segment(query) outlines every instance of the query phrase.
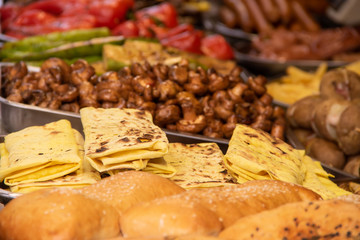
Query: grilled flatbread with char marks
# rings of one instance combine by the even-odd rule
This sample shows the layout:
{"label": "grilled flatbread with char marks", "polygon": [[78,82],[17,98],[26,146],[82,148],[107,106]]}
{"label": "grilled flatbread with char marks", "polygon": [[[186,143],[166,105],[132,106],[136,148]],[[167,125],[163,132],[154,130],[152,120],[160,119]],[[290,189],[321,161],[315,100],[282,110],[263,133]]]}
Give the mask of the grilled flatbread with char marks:
{"label": "grilled flatbread with char marks", "polygon": [[85,135],[85,157],[90,162],[92,166],[100,172],[117,169],[134,169],[139,170],[145,168],[148,160],[164,156],[168,150],[168,140],[165,133],[157,126],[153,123],[151,114],[146,111],[134,109],[121,109],[115,108],[107,109],[87,107],[80,110],[81,118]]}
{"label": "grilled flatbread with char marks", "polygon": [[190,188],[211,187],[229,185],[233,184],[233,178],[228,174],[223,162],[224,155],[216,143],[183,144],[181,143],[169,143],[169,152],[164,157],[165,161],[172,165],[176,170],[176,174],[172,177],[170,179],[179,185],[184,188]]}
{"label": "grilled flatbread with char marks", "polygon": [[286,143],[271,136],[266,132],[252,128],[246,125],[238,124],[235,129],[232,137],[229,143],[229,147],[225,156],[224,162],[230,173],[236,178],[239,183],[243,183],[251,180],[274,179],[301,185],[312,190],[320,195],[324,199],[330,199],[338,196],[352,194],[344,190],[339,187],[329,179],[330,175],[324,171],[320,163],[313,161],[310,157],[306,156],[304,151],[295,149]]}

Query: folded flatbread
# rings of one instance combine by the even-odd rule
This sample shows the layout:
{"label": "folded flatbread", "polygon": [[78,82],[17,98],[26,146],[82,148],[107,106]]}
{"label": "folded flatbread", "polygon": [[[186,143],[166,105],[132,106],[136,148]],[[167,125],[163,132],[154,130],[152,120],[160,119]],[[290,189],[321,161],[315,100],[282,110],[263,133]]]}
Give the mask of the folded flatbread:
{"label": "folded flatbread", "polygon": [[305,151],[295,149],[286,143],[269,135],[269,134],[263,131],[254,129],[246,125],[238,124],[235,129],[229,144],[228,150],[225,155],[224,162],[230,173],[236,179],[238,183],[243,183],[251,180],[274,179],[301,185],[316,192],[324,199],[328,199],[343,195],[350,194],[350,193],[340,188],[328,178],[332,176],[325,172],[320,163],[314,161],[309,157],[305,155]]}
{"label": "folded flatbread", "polygon": [[165,178],[169,178],[173,177],[176,173],[176,171],[175,167],[170,164],[171,163],[166,162],[164,158],[157,158],[155,159],[151,159],[147,164],[147,165],[142,171],[148,172],[161,176]]}
{"label": "folded flatbread", "polygon": [[224,156],[221,150],[216,143],[183,144],[181,143],[169,143],[169,152],[164,157],[165,161],[171,165],[176,169],[176,173],[173,177],[169,178],[182,187],[187,189],[191,188],[212,187],[228,185],[233,184],[233,178],[228,174],[223,162],[223,158]]}
{"label": "folded flatbread", "polygon": [[302,154],[292,147],[279,139],[275,139],[265,132],[257,130],[246,125],[238,124],[235,129],[231,139],[230,140],[228,149],[225,155],[225,165],[234,173],[240,184],[248,180],[276,179],[298,184],[303,182],[305,175],[305,169],[302,168]]}
{"label": "folded flatbread", "polygon": [[162,157],[168,152],[168,140],[165,133],[157,126],[153,123],[151,114],[146,111],[134,109],[121,109],[115,108],[107,109],[88,107],[80,109],[81,120],[83,125],[85,136],[85,157],[95,169],[101,172],[118,169],[131,169],[140,170],[146,167],[148,160]]}
{"label": "folded flatbread", "polygon": [[[155,159],[151,159],[147,161],[143,164],[147,165],[140,170],[142,171],[152,173],[161,176],[165,178],[170,178],[175,175],[176,171],[176,169],[162,158],[157,158]],[[114,170],[110,170],[106,172],[111,176],[123,171],[128,171],[125,169],[116,169]]]}
{"label": "folded flatbread", "polygon": [[17,132],[12,133],[6,136],[4,142],[0,146],[1,151],[0,172],[0,181],[4,180],[5,184],[11,186],[23,183],[30,183],[36,181],[44,181],[60,177],[73,172],[79,169],[81,164],[82,154],[79,149],[74,132],[68,120],[58,120],[60,121],[50,123],[43,126],[35,126],[29,127]]}
{"label": "folded flatbread", "polygon": [[79,149],[79,153],[81,157],[81,163],[80,167],[77,171],[61,177],[44,181],[36,181],[29,183],[24,183],[15,185],[10,187],[11,192],[26,193],[41,189],[55,187],[81,188],[95,183],[101,179],[99,172],[92,168],[88,161],[83,159],[84,151],[84,141],[83,137],[77,130],[73,129],[74,135]]}
{"label": "folded flatbread", "polygon": [[49,180],[41,182],[27,183],[15,185],[10,187],[11,192],[23,193],[27,193],[46,188],[59,187],[77,188],[81,188],[95,183],[100,180],[101,180],[101,178],[99,174],[94,172],[87,172],[83,173],[72,173],[62,177],[51,180]]}

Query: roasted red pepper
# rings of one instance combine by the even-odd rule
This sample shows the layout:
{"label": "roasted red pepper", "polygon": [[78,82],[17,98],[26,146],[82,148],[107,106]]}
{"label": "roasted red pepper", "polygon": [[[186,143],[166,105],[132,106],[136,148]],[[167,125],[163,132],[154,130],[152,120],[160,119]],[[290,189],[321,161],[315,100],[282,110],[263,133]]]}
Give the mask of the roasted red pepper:
{"label": "roasted red pepper", "polygon": [[210,56],[216,58],[225,60],[234,58],[234,54],[233,50],[229,44],[225,39],[223,36],[217,34],[215,35],[211,35],[206,37],[201,40],[201,50],[205,55]]}
{"label": "roasted red pepper", "polygon": [[53,31],[61,31],[78,28],[107,27],[112,28],[124,21],[127,11],[134,6],[134,0],[42,0],[30,4],[24,7],[18,9],[9,4],[1,8],[1,14],[5,15],[2,19],[3,32],[11,31],[16,36],[15,32],[20,32],[21,34],[34,35],[46,33]]}
{"label": "roasted red pepper", "polygon": [[113,28],[125,20],[126,14],[129,9],[133,7],[135,1],[131,0],[95,0],[90,2],[88,7],[89,13],[96,17],[97,21],[96,27],[106,27]]}
{"label": "roasted red pepper", "polygon": [[182,50],[194,53],[200,54],[201,52],[200,48],[201,44],[201,40],[203,36],[203,32],[198,30],[194,30],[192,31],[185,31],[167,38],[164,38],[160,40],[161,44],[168,46],[174,47],[179,49]]}
{"label": "roasted red pepper", "polygon": [[139,30],[135,21],[131,20],[129,20],[120,24],[113,29],[112,30],[112,34],[115,35],[121,35],[125,37],[135,37],[139,36]]}
{"label": "roasted red pepper", "polygon": [[177,14],[175,7],[171,4],[166,2],[161,4],[153,6],[137,11],[135,14],[136,19],[140,19],[149,17],[153,19],[154,20],[156,24],[164,24],[165,27],[172,28],[177,26],[178,25]]}

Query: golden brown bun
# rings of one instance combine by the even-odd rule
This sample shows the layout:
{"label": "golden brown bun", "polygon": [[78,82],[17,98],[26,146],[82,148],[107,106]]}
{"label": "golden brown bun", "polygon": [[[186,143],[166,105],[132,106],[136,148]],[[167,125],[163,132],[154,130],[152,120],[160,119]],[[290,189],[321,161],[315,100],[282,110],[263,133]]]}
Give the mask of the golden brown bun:
{"label": "golden brown bun", "polygon": [[349,201],[357,204],[360,204],[360,195],[358,194],[352,194],[348,195],[343,195],[336,198],[336,199],[341,200]]}
{"label": "golden brown bun", "polygon": [[179,197],[175,195],[143,203],[131,208],[124,213],[121,218],[121,230],[124,237],[173,237],[191,234],[216,235],[221,231],[222,225],[217,215],[213,212],[200,204],[185,198]]}
{"label": "golden brown bun", "polygon": [[20,196],[8,203],[0,213],[0,239],[24,240],[31,239],[36,239],[40,240],[49,239],[104,239],[120,235],[119,215],[113,207],[96,200],[88,198],[70,189],[64,189],[58,188],[56,189],[44,189]]}
{"label": "golden brown bun", "polygon": [[234,239],[238,240],[257,239],[265,240],[282,239],[290,239],[294,240],[301,239],[357,239],[360,237],[360,205],[348,201],[334,200],[322,200],[311,202],[311,201],[291,203],[281,206],[275,209],[248,216],[241,219],[220,233],[219,237],[228,240]]}
{"label": "golden brown bun", "polygon": [[192,189],[179,195],[188,196],[192,198],[200,200],[202,205],[215,212],[219,217],[223,223],[224,227],[230,226],[233,223],[240,218],[248,215],[275,208],[281,205],[292,202],[317,200],[321,198],[318,194],[301,186],[276,180],[254,180],[242,184],[229,187],[222,187],[203,189]]}
{"label": "golden brown bun", "polygon": [[174,240],[219,240],[219,238],[214,236],[197,235],[188,235],[184,236],[180,236],[173,239]]}
{"label": "golden brown bun", "polygon": [[183,192],[185,190],[169,180],[151,173],[136,171],[125,171],[101,180],[97,183],[81,189],[80,192],[86,196],[100,200],[116,208],[120,214],[130,207],[142,202],[150,201],[150,200]]}
{"label": "golden brown bun", "polygon": [[144,237],[131,238],[127,238],[121,236],[117,237],[108,239],[105,240],[167,240],[165,239],[160,237],[156,238]]}

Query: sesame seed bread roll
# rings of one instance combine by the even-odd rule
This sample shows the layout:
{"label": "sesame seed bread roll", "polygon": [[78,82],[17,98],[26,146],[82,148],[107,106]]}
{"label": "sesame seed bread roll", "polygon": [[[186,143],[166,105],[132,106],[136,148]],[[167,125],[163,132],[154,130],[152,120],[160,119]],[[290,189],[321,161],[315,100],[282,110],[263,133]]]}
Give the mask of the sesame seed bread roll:
{"label": "sesame seed bread roll", "polygon": [[88,198],[78,193],[74,190],[66,188],[52,188],[50,189],[45,189],[22,195],[8,203],[0,212],[0,239],[24,240],[33,239],[43,240],[50,239],[106,239],[120,235],[119,215],[113,207],[102,202]]}
{"label": "sesame seed bread roll", "polygon": [[141,202],[149,201],[158,198],[180,193],[186,190],[169,180],[151,173],[139,171],[125,171],[101,180],[94,184],[83,188],[78,191],[87,196],[104,202],[112,206],[121,214],[127,209]]}
{"label": "sesame seed bread roll", "polygon": [[193,234],[212,235],[216,236],[220,232],[223,227],[217,215],[213,212],[199,203],[188,198],[177,197],[179,195],[175,195],[142,203],[135,206],[126,211],[121,217],[121,230],[124,237],[136,238],[143,237],[158,237],[171,238],[186,235]]}
{"label": "sesame seed bread roll", "polygon": [[360,205],[352,202],[332,199],[332,200],[309,201],[286,204],[275,209],[248,216],[241,219],[220,233],[219,238],[231,240],[234,239],[238,240],[259,239],[265,240],[282,239],[294,240],[311,239],[360,239]]}
{"label": "sesame seed bread roll", "polygon": [[321,199],[320,195],[310,190],[299,185],[276,180],[254,180],[241,184],[232,186],[203,189],[192,189],[179,195],[200,201],[202,205],[215,212],[226,228],[242,217],[260,212],[266,210],[272,209],[285,204],[293,202],[318,200]]}

